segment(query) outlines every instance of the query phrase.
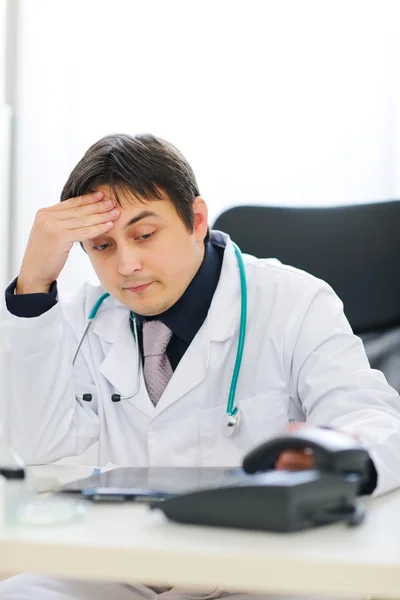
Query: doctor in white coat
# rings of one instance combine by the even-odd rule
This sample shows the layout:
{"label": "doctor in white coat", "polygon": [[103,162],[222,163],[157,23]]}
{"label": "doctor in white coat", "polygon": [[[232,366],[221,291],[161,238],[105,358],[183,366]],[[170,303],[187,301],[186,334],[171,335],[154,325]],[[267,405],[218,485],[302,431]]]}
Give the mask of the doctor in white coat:
{"label": "doctor in white coat", "polygon": [[[398,486],[400,479],[400,399],[381,373],[370,369],[361,341],[351,331],[339,299],[325,282],[273,260],[243,256],[248,300],[248,314],[243,356],[234,400],[240,416],[234,436],[227,436],[226,408],[237,353],[241,307],[240,273],[234,247],[226,234],[208,231],[207,206],[201,196],[191,167],[174,146],[151,135],[136,136],[115,135],[104,138],[91,147],[72,172],[64,188],[60,204],[38,211],[19,274],[6,291],[7,316],[14,322],[11,351],[13,398],[11,410],[13,444],[28,463],[46,463],[92,450],[96,463],[140,466],[177,465],[188,466],[239,465],[246,452],[269,437],[283,432],[291,421],[334,427],[360,437],[370,450],[370,474],[362,492],[378,494]],[[108,598],[137,600],[138,595],[152,598],[161,592],[150,587],[68,581],[23,574],[0,584],[1,599],[79,600]],[[72,298],[58,298],[56,282],[74,242],[81,242],[99,278],[100,286],[86,285]],[[283,452],[275,467],[294,469],[311,467],[312,455]],[[108,292],[81,344],[80,342],[95,304],[104,293]],[[171,588],[162,594],[183,597],[189,593]]]}

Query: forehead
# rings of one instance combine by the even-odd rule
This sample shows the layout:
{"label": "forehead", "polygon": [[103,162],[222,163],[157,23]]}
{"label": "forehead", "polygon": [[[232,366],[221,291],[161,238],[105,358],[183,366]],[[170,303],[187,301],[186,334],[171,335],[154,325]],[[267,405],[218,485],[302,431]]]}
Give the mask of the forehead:
{"label": "forehead", "polygon": [[173,214],[177,215],[175,207],[165,192],[160,189],[160,199],[155,196],[154,200],[145,198],[138,195],[128,189],[118,189],[116,195],[110,185],[103,185],[97,186],[96,191],[100,191],[104,193],[106,199],[111,199],[121,212],[118,222],[127,221],[144,212],[150,212],[159,218],[166,218]]}

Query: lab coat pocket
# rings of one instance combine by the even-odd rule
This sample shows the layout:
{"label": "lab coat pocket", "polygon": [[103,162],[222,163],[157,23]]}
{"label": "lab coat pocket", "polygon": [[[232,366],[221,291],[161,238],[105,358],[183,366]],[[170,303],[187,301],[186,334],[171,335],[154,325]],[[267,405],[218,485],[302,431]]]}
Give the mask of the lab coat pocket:
{"label": "lab coat pocket", "polygon": [[283,394],[280,390],[274,390],[240,401],[240,424],[235,434],[230,437],[226,436],[225,431],[224,418],[226,414],[226,404],[199,412],[199,429],[202,464],[210,466],[236,466],[240,465],[245,454],[257,445],[272,436],[283,432],[287,424],[287,406]]}

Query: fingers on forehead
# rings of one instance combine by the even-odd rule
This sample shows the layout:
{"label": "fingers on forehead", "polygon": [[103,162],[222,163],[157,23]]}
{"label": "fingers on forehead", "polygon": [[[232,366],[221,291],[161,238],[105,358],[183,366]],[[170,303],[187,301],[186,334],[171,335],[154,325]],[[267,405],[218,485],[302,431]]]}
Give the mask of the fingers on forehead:
{"label": "fingers on forehead", "polygon": [[85,206],[96,203],[104,199],[104,194],[102,193],[101,197],[97,198],[95,197],[94,193],[87,193],[89,194],[82,195],[75,197],[69,199],[61,203],[64,209],[68,209],[83,206]]}

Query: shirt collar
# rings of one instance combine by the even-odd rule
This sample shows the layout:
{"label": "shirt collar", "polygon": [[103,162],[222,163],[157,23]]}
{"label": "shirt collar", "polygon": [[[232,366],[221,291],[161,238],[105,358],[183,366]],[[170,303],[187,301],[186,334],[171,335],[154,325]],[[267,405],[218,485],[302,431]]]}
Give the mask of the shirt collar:
{"label": "shirt collar", "polygon": [[[221,271],[224,248],[220,241],[216,241],[215,245],[210,241],[206,243],[204,258],[200,268],[183,294],[173,306],[163,313],[151,318],[162,321],[173,333],[188,345],[190,345],[206,318],[215,291],[217,286]],[[140,324],[147,319],[137,314],[137,319]]]}

